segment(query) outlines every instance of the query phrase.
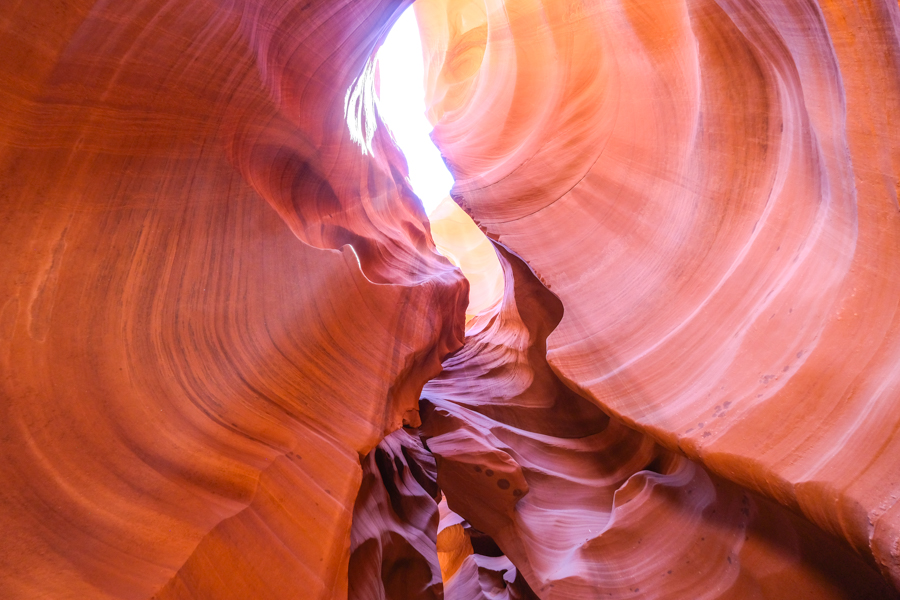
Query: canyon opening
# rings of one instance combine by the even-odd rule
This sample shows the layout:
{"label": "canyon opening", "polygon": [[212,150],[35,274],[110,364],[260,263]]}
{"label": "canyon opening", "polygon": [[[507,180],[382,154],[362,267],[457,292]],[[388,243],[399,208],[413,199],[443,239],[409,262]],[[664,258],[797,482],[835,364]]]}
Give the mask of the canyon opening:
{"label": "canyon opening", "polygon": [[[404,154],[409,170],[409,183],[429,217],[431,234],[438,251],[460,269],[469,283],[469,298],[466,311],[467,323],[497,307],[503,295],[504,285],[503,273],[493,246],[474,222],[450,197],[453,179],[430,136],[433,126],[426,116],[428,110],[425,104],[425,74],[422,42],[414,8],[410,6],[396,21],[376,55],[374,75],[368,83],[376,89],[371,91],[376,109],[391,133],[391,137]],[[363,120],[359,115],[360,102],[349,122],[351,129]],[[351,88],[346,98],[364,93]],[[354,106],[351,102],[345,101],[348,110]],[[353,131],[360,140],[364,136]]]}

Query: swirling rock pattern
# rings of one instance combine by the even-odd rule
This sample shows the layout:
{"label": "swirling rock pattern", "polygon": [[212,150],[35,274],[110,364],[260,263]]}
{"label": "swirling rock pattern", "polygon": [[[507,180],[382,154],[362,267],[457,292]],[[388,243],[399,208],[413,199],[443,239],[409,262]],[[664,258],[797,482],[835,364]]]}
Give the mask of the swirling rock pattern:
{"label": "swirling rock pattern", "polygon": [[440,493],[436,481],[435,462],[433,456],[425,450],[416,431],[401,429],[386,437],[363,462],[363,480],[354,508],[349,571],[350,600],[382,599],[387,600],[429,600],[443,598],[443,582],[438,556],[437,543]]}
{"label": "swirling rock pattern", "polygon": [[[423,573],[413,593],[449,598],[708,597],[891,597],[900,585],[900,446],[898,141],[900,8],[891,0],[856,2],[690,0],[422,0],[416,5],[427,43],[429,117],[457,181],[452,195],[506,253],[504,299],[486,303],[463,344],[468,283],[435,249],[423,211],[405,181],[405,163],[374,113],[374,51],[406,0],[136,0],[132,2],[34,0],[0,5],[0,256],[0,595],[4,598],[346,598],[353,549],[355,589],[392,595],[398,556]],[[465,520],[435,531],[437,492],[411,470],[432,460],[400,426],[419,426],[419,391],[429,379],[424,428],[449,507]]]}
{"label": "swirling rock pattern", "polygon": [[468,522],[450,509],[444,498],[439,505],[441,515],[437,540],[437,547],[443,580],[446,600],[535,600],[539,597],[533,592],[515,566],[490,537],[480,531],[475,530]]}
{"label": "swirling rock pattern", "polygon": [[[541,598],[792,598],[804,595],[815,598],[896,597],[875,571],[843,545],[777,505],[707,473],[703,468],[656,445],[649,437],[625,427],[561,384],[545,361],[539,362],[546,340],[561,315],[560,303],[542,286],[524,264],[505,252],[506,288],[516,290],[480,332],[469,337],[464,348],[444,362],[444,371],[424,387],[423,435],[437,459],[438,481],[452,510],[491,537]],[[571,424],[553,432],[554,415],[580,415],[581,428]]]}
{"label": "swirling rock pattern", "polygon": [[858,3],[813,1],[648,0],[547,2],[524,0],[485,2],[422,0],[419,11],[426,25],[435,138],[458,180],[451,194],[495,240],[522,257],[562,302],[566,313],[546,344],[550,363],[563,379],[613,416],[667,448],[699,461],[713,472],[798,511],[825,530],[844,538],[900,587],[900,409],[900,311],[900,216],[898,212],[900,85],[900,13],[894,0]]}
{"label": "swirling rock pattern", "polygon": [[[419,390],[462,339],[467,286],[457,271],[433,250],[422,209],[403,181],[404,161],[380,128],[372,141],[378,157],[362,156],[345,123],[343,97],[401,4],[392,2],[59,2],[41,1],[0,6],[0,76],[2,201],[0,210],[0,363],[3,374],[0,408],[0,595],[4,598],[338,598],[346,596],[352,510],[363,474],[358,460],[405,420],[416,424]],[[339,48],[325,57],[319,48]]]}

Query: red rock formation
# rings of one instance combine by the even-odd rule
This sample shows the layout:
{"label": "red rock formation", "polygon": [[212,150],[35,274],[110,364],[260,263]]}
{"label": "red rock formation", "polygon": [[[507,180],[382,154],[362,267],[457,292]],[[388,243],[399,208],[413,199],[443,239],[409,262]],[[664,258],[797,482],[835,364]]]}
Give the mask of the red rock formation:
{"label": "red rock formation", "polygon": [[[393,549],[413,547],[429,566],[419,590],[439,596],[432,548],[457,558],[445,592],[450,600],[479,597],[589,597],[601,591],[632,597],[888,597],[885,578],[900,587],[898,271],[897,137],[900,10],[895,2],[664,1],[420,0],[435,136],[458,178],[453,196],[495,240],[524,259],[557,301],[509,254],[505,301],[471,322],[469,341],[429,386],[431,447],[450,507],[497,544],[505,556],[484,554],[472,527],[446,549],[433,534],[436,495],[400,471],[430,460],[395,429],[418,424],[418,393],[463,341],[467,283],[435,249],[421,208],[404,181],[404,162],[373,113],[371,56],[405,1],[151,0],[120,2],[34,0],[0,6],[0,170],[3,180],[0,207],[0,532],[0,598],[342,598],[348,595],[350,554],[375,539],[377,548],[354,574],[375,593],[392,593]],[[380,470],[372,451],[378,444],[404,461]]]}
{"label": "red rock formation", "polygon": [[318,3],[156,1],[115,3],[6,3],[1,9],[3,198],[0,204],[0,362],[3,374],[0,425],[0,597],[7,598],[283,598],[334,598],[346,595],[351,513],[362,475],[358,460],[406,418],[415,422],[419,389],[439,368],[440,359],[461,344],[466,287],[458,272],[433,251],[422,210],[403,182],[403,160],[379,129],[373,140],[378,158],[361,155],[345,124],[343,99],[399,5],[391,2]]}
{"label": "red rock formation", "polygon": [[437,249],[460,269],[469,282],[469,301],[466,311],[467,324],[474,317],[493,309],[502,300],[504,289],[504,276],[493,245],[472,220],[451,198],[447,197],[429,214],[430,227]]}
{"label": "red rock formation", "polygon": [[519,0],[494,3],[422,0],[420,13],[427,26],[436,139],[458,180],[452,194],[490,236],[522,257],[561,300],[566,313],[547,342],[549,362],[565,381],[624,423],[725,477],[798,511],[825,530],[846,539],[900,587],[900,409],[900,372],[898,162],[900,102],[900,15],[896,2],[645,1],[556,3]]}
{"label": "red rock formation", "polygon": [[[469,337],[465,347],[444,363],[444,372],[425,386],[424,434],[429,448],[437,456],[438,480],[452,510],[492,537],[541,599],[612,597],[796,598],[890,598],[896,595],[872,568],[842,544],[781,507],[709,474],[701,467],[656,445],[651,439],[611,419],[562,384],[543,359],[547,337],[562,316],[562,307],[519,260],[505,254],[506,288],[515,290],[480,332]],[[450,581],[478,578],[460,570]]]}
{"label": "red rock formation", "polygon": [[524,578],[491,538],[482,532],[474,529],[468,522],[450,509],[444,498],[439,506],[441,515],[437,539],[437,547],[445,591],[445,600],[533,600],[539,597],[530,588]]}
{"label": "red rock formation", "polygon": [[354,507],[349,574],[351,600],[383,599],[388,600],[443,599],[443,582],[438,557],[437,543],[440,493],[436,483],[435,460],[423,447],[417,432],[403,429],[387,436],[363,462],[363,481]]}

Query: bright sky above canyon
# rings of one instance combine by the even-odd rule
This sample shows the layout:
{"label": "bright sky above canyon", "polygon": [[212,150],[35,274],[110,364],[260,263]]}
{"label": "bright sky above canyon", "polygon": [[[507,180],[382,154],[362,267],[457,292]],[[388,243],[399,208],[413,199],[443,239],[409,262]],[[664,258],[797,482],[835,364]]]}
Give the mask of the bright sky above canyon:
{"label": "bright sky above canyon", "polygon": [[378,55],[380,78],[380,89],[379,112],[406,157],[409,168],[409,181],[422,202],[429,216],[441,201],[447,196],[454,181],[429,135],[433,128],[425,116],[424,93],[424,70],[420,35],[414,11],[411,6],[400,18],[390,32]]}

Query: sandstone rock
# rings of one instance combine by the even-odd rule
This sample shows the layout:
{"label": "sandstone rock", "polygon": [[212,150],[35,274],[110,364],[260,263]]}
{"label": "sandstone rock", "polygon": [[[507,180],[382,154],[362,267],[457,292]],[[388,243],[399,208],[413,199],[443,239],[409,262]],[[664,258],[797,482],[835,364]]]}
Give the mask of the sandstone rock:
{"label": "sandstone rock", "polygon": [[[900,586],[900,524],[896,504],[900,494],[898,301],[900,297],[897,122],[900,111],[898,12],[897,2],[733,2],[729,0],[544,3],[530,0],[485,4],[478,19],[461,8],[471,3],[424,0],[417,7],[427,24],[434,137],[458,180],[451,194],[491,237],[521,257],[561,301],[566,313],[547,342],[549,362],[563,379],[616,418],[667,448],[699,461],[713,472],[798,511],[826,531],[844,538]],[[456,56],[472,57],[461,69]]]}
{"label": "sandstone rock", "polygon": [[[895,593],[878,574],[848,547],[778,505],[708,473],[704,468],[655,444],[649,437],[629,429],[562,385],[542,357],[547,336],[562,315],[560,304],[519,260],[503,252],[508,293],[500,311],[482,331],[468,338],[465,346],[445,362],[443,372],[424,387],[423,436],[437,459],[438,482],[451,510],[491,537],[539,597],[548,599],[613,598],[796,598],[893,598]],[[547,427],[555,415],[580,415],[581,429],[572,425],[554,432]],[[462,567],[454,578],[467,577]]]}
{"label": "sandstone rock", "polygon": [[[898,153],[900,10],[896,2],[653,1],[421,0],[415,5],[426,43],[427,93],[435,139],[458,181],[451,195],[503,252],[504,298],[485,302],[465,320],[469,283],[436,249],[424,212],[405,181],[406,165],[374,111],[374,51],[409,1],[143,0],[124,2],[33,0],[0,6],[0,256],[0,596],[7,598],[347,598],[348,590],[449,598],[707,597],[712,598],[895,597],[900,585],[900,374]],[[435,531],[440,493],[460,520]],[[401,426],[419,426],[419,397],[425,383],[424,447]],[[423,576],[405,589],[391,576],[414,571]],[[498,290],[486,269],[477,289]],[[480,259],[494,251],[479,239]]]}
{"label": "sandstone rock", "polygon": [[338,598],[346,595],[352,509],[362,476],[358,460],[406,419],[415,422],[419,390],[462,339],[467,286],[457,271],[433,250],[422,209],[402,180],[404,161],[380,128],[373,139],[378,158],[362,155],[345,125],[343,98],[397,9],[397,3],[313,4],[156,2],[101,3],[40,1],[0,7],[2,142],[0,152],[3,192],[0,208],[0,364],[3,372],[0,447],[0,596],[7,598],[256,598]]}

